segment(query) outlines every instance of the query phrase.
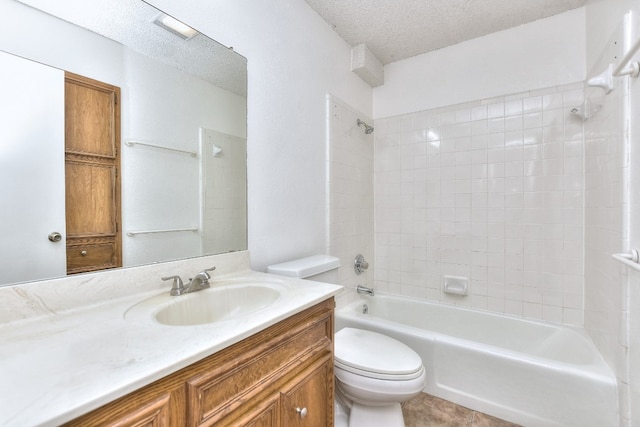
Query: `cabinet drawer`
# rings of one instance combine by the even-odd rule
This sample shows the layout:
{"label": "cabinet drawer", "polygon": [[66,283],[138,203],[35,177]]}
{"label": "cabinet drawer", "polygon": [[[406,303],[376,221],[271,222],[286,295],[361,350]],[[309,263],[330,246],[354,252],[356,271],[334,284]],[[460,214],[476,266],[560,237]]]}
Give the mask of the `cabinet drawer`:
{"label": "cabinet drawer", "polygon": [[98,268],[102,268],[115,267],[116,255],[115,243],[102,243],[98,244],[90,244],[67,247],[67,270],[71,273],[94,270]]}
{"label": "cabinet drawer", "polygon": [[330,334],[332,330],[331,317],[327,316],[311,325],[304,324],[293,330],[286,339],[266,342],[246,354],[246,359],[241,363],[231,363],[187,381],[187,393],[191,408],[189,420],[189,426],[211,425],[227,415],[239,406],[266,389],[274,378],[280,377],[322,352],[332,352],[332,342]]}
{"label": "cabinet drawer", "polygon": [[173,427],[184,421],[176,416],[173,424],[171,421],[172,415],[172,408],[177,404],[177,400],[173,397],[171,392],[166,391],[150,395],[143,393],[138,394],[135,398],[121,398],[117,404],[112,403],[105,406],[84,416],[63,425],[63,427],[85,427],[89,426],[102,427]]}
{"label": "cabinet drawer", "polygon": [[248,413],[242,418],[234,422],[234,427],[278,427],[280,424],[279,401],[280,401],[278,394],[274,394],[261,405],[258,405],[254,410]]}
{"label": "cabinet drawer", "polygon": [[139,408],[135,408],[121,417],[110,420],[108,427],[165,427],[169,426],[170,412],[170,394],[166,394],[155,401]]}

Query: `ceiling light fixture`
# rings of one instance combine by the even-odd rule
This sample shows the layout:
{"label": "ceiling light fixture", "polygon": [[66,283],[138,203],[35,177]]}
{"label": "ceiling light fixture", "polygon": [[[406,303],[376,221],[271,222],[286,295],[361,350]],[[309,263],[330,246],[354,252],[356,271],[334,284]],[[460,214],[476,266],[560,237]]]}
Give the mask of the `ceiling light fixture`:
{"label": "ceiling light fixture", "polygon": [[185,40],[188,40],[198,34],[196,30],[192,28],[180,21],[170,16],[163,13],[160,13],[154,18],[152,22],[170,32],[176,35]]}

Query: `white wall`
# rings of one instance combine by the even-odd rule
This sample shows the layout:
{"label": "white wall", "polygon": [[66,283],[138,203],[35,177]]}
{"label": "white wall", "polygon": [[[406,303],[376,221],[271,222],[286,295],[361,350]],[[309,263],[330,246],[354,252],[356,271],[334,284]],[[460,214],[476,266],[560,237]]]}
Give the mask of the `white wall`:
{"label": "white wall", "polygon": [[404,60],[385,65],[385,84],[374,89],[374,104],[373,115],[375,119],[487,98],[549,87],[583,80],[585,75],[585,8],[578,8],[561,14]]}
{"label": "white wall", "polygon": [[589,77],[593,76],[593,67],[598,60],[620,24],[623,15],[635,5],[637,8],[638,0],[587,0],[585,19],[587,31],[586,36],[587,43],[586,48],[586,70]]}
{"label": "white wall", "polygon": [[[585,285],[585,325],[618,378],[620,401],[621,426],[640,426],[640,361],[640,275],[610,259],[609,254],[640,247],[640,187],[636,184],[640,178],[640,151],[638,147],[640,132],[640,122],[637,118],[640,108],[639,79],[616,78],[614,91],[605,96],[599,89],[586,90],[588,97],[603,105],[601,113],[585,123],[586,146],[585,159],[586,175],[585,226],[586,230],[585,253],[586,276]],[[586,7],[588,77],[601,73],[611,62],[617,64],[626,49],[640,37],[640,5],[637,1],[623,0],[589,0]],[[640,54],[633,59],[640,60]],[[627,16],[629,10],[634,12]]]}
{"label": "white wall", "polygon": [[139,146],[129,147],[123,144],[130,139],[166,147],[198,153],[201,126],[243,138],[246,134],[246,102],[244,98],[131,51],[127,50],[124,63],[127,91],[123,97],[122,172],[123,255],[126,266],[202,255],[201,232],[177,232],[137,235],[130,238],[126,233],[131,230],[150,230],[198,227],[201,221],[200,167],[201,155],[194,157],[182,153]]}
{"label": "white wall", "polygon": [[[629,271],[626,296],[624,319],[627,325],[627,341],[628,351],[627,355],[628,367],[627,382],[628,386],[629,418],[631,426],[640,426],[640,373],[640,272],[634,271]],[[630,79],[629,88],[629,113],[631,117],[629,141],[630,139],[629,210],[630,225],[629,236],[629,248],[640,248],[640,195],[640,135],[640,122],[638,118],[640,114],[640,79]],[[640,4],[635,0],[632,10],[633,19],[631,25],[631,42],[635,42],[640,36]],[[640,55],[636,54],[634,60],[640,60]]]}
{"label": "white wall", "polygon": [[[585,326],[602,354],[618,377],[621,394],[621,413],[624,414],[626,409],[623,384],[620,380],[625,377],[625,349],[622,345],[625,329],[622,318],[624,303],[624,289],[626,282],[626,271],[609,256],[627,248],[627,228],[624,220],[628,196],[624,192],[629,165],[626,136],[624,131],[626,87],[621,79],[616,79],[616,88],[605,97],[603,90],[590,88],[585,91],[585,98],[594,105],[602,105],[601,110],[585,123]],[[593,64],[599,69],[604,69],[612,57],[621,55],[621,45],[612,41],[622,40],[622,29],[620,24],[615,38],[610,41],[598,60]]]}
{"label": "white wall", "polygon": [[326,121],[325,98],[327,93],[334,94],[357,110],[371,113],[371,88],[350,71],[350,47],[302,0],[261,1],[247,0],[212,2],[205,0],[187,0],[179,2],[168,0],[152,0],[153,4],[224,44],[233,47],[248,59],[248,166],[249,246],[254,269],[262,270],[270,264],[305,255],[326,252],[326,148]]}
{"label": "white wall", "polygon": [[[12,0],[0,0],[0,49],[38,62],[86,76],[115,85],[122,86],[124,81],[124,47],[119,44],[58,19],[53,19],[48,15],[40,13],[29,7]],[[77,58],[84,58],[80,62]]]}

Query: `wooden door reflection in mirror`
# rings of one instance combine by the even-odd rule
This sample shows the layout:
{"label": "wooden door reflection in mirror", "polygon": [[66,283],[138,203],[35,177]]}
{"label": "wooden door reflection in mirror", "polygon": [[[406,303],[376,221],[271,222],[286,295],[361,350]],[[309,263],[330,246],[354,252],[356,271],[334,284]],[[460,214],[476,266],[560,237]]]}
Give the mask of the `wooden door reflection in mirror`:
{"label": "wooden door reflection in mirror", "polygon": [[120,88],[71,73],[65,73],[65,161],[67,274],[92,271],[121,266],[120,188],[119,171],[120,158],[119,154],[120,138]]}

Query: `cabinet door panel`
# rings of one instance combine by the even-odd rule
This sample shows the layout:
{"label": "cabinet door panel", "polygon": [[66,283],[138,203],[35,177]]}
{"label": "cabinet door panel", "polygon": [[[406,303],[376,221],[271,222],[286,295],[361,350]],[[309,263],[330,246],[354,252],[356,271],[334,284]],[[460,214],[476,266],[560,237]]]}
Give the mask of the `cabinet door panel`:
{"label": "cabinet door panel", "polygon": [[65,86],[65,96],[67,100],[65,108],[66,122],[65,130],[67,151],[79,153],[88,153],[101,156],[115,157],[116,151],[117,126],[119,125],[114,107],[117,103],[117,93],[109,86],[102,87],[75,79],[69,80]]}
{"label": "cabinet door panel", "polygon": [[333,362],[330,354],[298,376],[282,391],[281,404],[282,427],[324,427],[333,426],[333,389],[332,385],[333,371]]}
{"label": "cabinet door panel", "polygon": [[66,167],[66,220],[67,234],[74,237],[79,236],[104,235],[116,235],[117,211],[116,200],[116,176],[115,169],[112,165],[92,164],[72,161],[68,161]]}

